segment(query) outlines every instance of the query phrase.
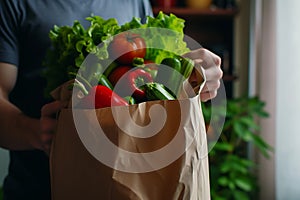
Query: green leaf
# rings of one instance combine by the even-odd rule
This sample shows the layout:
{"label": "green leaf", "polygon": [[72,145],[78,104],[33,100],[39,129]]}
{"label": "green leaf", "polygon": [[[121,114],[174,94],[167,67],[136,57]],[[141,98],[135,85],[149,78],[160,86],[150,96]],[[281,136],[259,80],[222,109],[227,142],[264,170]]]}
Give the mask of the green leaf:
{"label": "green leaf", "polygon": [[228,185],[230,189],[231,190],[235,190],[236,188],[236,186],[234,182],[230,181],[228,184]]}
{"label": "green leaf", "polygon": [[220,162],[220,172],[223,173],[227,173],[231,172],[232,173],[234,172],[242,174],[247,174],[249,169],[248,170],[249,165],[244,158],[239,157],[235,155],[230,155],[226,157],[225,162],[224,160],[221,164]]}
{"label": "green leaf", "polygon": [[253,184],[254,184],[252,180],[248,177],[244,176],[245,177],[236,177],[235,182],[236,185],[243,190],[249,192],[253,189]]}
{"label": "green leaf", "polygon": [[224,176],[223,176],[219,178],[218,177],[218,182],[220,185],[226,187],[224,186],[228,186],[229,182],[228,177]]}
{"label": "green leaf", "polygon": [[221,195],[218,193],[220,191],[211,190],[211,199],[214,200],[228,200],[225,196]]}
{"label": "green leaf", "polygon": [[257,112],[258,116],[266,118],[267,117],[269,117],[269,113],[268,113],[264,111],[261,111],[261,110]]}
{"label": "green leaf", "polygon": [[77,42],[76,43],[76,49],[78,52],[82,52],[83,47],[86,46],[86,41],[85,40],[81,40]]}
{"label": "green leaf", "polygon": [[136,17],[135,17],[129,22],[128,22],[121,26],[121,31],[125,31],[133,29],[141,28],[143,26],[141,22],[141,19]]}
{"label": "green leaf", "polygon": [[240,123],[247,127],[249,128],[247,129],[258,130],[259,128],[259,127],[252,117],[248,116],[243,116],[245,117],[242,117],[239,119]]}
{"label": "green leaf", "polygon": [[241,137],[244,141],[249,142],[253,141],[253,136],[254,134],[248,130],[246,130],[243,134],[242,136],[241,134]]}
{"label": "green leaf", "polygon": [[217,150],[227,151],[229,152],[233,151],[234,147],[232,144],[224,142],[223,143],[219,142],[217,142],[213,148],[215,148]]}
{"label": "green leaf", "polygon": [[78,67],[80,67],[83,62],[85,58],[83,55],[84,54],[80,54],[76,59],[75,57],[75,65]]}
{"label": "green leaf", "polygon": [[240,159],[240,163],[246,167],[251,168],[249,167],[254,167],[255,163],[251,160],[245,159]]}
{"label": "green leaf", "polygon": [[253,140],[256,147],[258,147],[258,148],[263,155],[268,158],[270,157],[269,153],[274,149],[267,143],[258,135],[253,135]]}
{"label": "green leaf", "polygon": [[234,200],[250,200],[250,198],[247,193],[237,190],[235,190],[234,192],[233,190],[233,194]]}
{"label": "green leaf", "polygon": [[233,122],[233,127],[234,133],[240,137],[243,137],[245,132],[247,129],[245,129],[245,128],[240,122],[236,120],[236,121]]}

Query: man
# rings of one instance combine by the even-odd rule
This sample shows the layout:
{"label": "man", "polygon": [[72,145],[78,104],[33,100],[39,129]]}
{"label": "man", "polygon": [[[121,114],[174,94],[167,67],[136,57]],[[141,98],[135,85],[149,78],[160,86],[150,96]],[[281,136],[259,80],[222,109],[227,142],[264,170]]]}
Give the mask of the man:
{"label": "man", "polygon": [[[0,128],[0,146],[10,151],[9,173],[4,182],[4,196],[5,200],[16,199],[45,200],[50,199],[50,186],[48,154],[56,122],[52,117],[63,105],[59,102],[47,102],[43,97],[45,81],[40,75],[43,59],[47,50],[50,46],[50,41],[48,34],[54,25],[72,25],[75,20],[79,20],[82,24],[87,25],[86,17],[92,13],[107,18],[117,18],[120,24],[130,21],[134,17],[140,17],[143,21],[147,15],[152,15],[150,3],[146,0],[112,0],[108,1],[92,0],[43,0],[0,0]],[[205,49],[198,49],[185,55],[204,66],[207,79],[207,85],[201,93],[201,99],[205,101],[216,96],[217,91],[222,73],[220,66],[221,61],[219,57]],[[197,82],[193,75],[191,81]]]}

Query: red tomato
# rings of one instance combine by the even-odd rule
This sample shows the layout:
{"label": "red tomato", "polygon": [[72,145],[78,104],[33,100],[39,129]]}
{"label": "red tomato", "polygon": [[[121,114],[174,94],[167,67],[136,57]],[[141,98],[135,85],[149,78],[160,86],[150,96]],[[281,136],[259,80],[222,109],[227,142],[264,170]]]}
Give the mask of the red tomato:
{"label": "red tomato", "polygon": [[146,44],[144,40],[140,35],[128,32],[122,32],[124,33],[117,34],[114,38],[112,42],[110,43],[109,48],[110,55],[117,59],[118,62],[122,64],[132,64],[133,59],[136,57],[144,58],[146,54]]}
{"label": "red tomato", "polygon": [[131,67],[129,66],[118,66],[117,68],[112,71],[108,78],[110,82],[111,82],[114,87],[120,79],[124,74],[130,70],[131,70]]}

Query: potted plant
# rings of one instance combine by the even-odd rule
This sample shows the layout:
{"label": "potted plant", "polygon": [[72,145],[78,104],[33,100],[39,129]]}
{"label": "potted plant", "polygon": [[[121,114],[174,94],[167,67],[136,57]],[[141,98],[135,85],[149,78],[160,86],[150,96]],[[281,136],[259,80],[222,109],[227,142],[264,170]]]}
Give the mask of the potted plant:
{"label": "potted plant", "polygon": [[[244,200],[255,199],[256,195],[259,190],[257,179],[255,172],[257,165],[254,160],[249,158],[248,153],[249,145],[256,149],[267,158],[272,148],[272,147],[263,140],[257,133],[260,128],[257,122],[258,118],[268,117],[268,113],[266,113],[264,109],[265,103],[261,101],[258,97],[245,97],[241,98],[231,99],[227,101],[226,112],[226,116],[214,116],[215,121],[220,117],[225,117],[224,126],[218,140],[214,145],[209,153],[210,167],[211,194],[212,200]],[[211,113],[210,104],[203,104],[203,111],[205,120],[208,124],[211,117]]]}

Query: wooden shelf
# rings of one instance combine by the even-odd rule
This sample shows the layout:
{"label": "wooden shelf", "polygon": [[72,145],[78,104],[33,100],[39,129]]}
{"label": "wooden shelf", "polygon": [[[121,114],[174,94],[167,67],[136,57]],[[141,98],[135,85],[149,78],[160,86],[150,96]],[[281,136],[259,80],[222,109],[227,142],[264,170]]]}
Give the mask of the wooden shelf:
{"label": "wooden shelf", "polygon": [[230,81],[235,81],[238,77],[235,75],[227,75],[227,74],[223,76],[222,80],[228,82],[226,81],[232,82]]}
{"label": "wooden shelf", "polygon": [[220,8],[212,9],[199,9],[195,8],[179,7],[173,7],[169,8],[161,7],[153,7],[153,10],[154,14],[158,14],[160,12],[158,11],[163,11],[164,13],[169,14],[171,13],[180,16],[197,16],[216,17],[231,17],[235,16],[238,12],[238,9],[232,8],[234,9],[218,9]]}

